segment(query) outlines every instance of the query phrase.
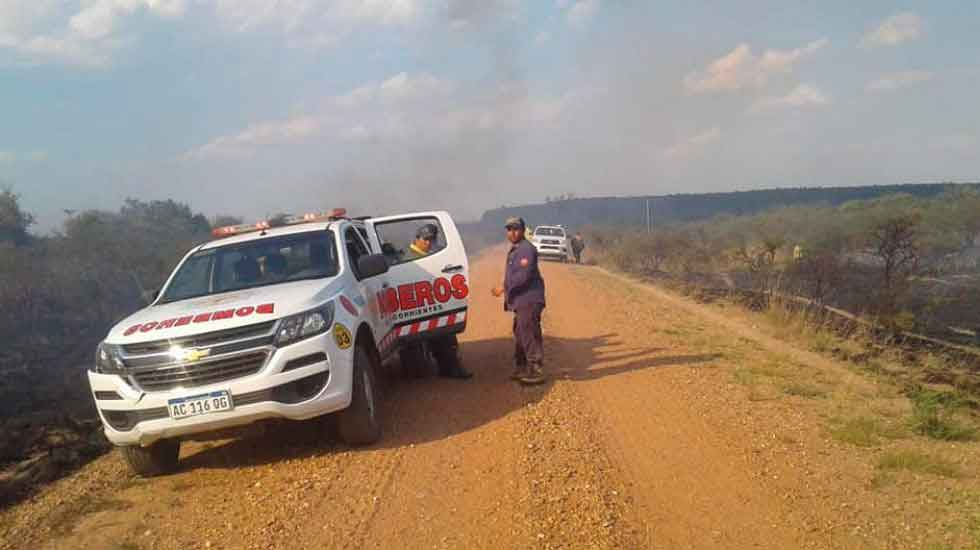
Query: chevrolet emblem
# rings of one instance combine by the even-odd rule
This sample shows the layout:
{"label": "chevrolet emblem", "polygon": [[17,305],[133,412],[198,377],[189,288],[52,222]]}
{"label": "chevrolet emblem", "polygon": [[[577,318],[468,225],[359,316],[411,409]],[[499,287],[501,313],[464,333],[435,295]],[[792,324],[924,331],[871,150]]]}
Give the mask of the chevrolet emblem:
{"label": "chevrolet emblem", "polygon": [[175,360],[182,362],[193,363],[199,361],[204,358],[210,356],[211,352],[211,349],[172,349],[171,353]]}

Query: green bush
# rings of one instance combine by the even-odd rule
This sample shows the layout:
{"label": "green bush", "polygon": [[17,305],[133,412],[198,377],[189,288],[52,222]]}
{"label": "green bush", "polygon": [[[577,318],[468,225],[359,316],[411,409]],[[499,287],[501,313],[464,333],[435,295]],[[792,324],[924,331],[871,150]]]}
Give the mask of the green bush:
{"label": "green bush", "polygon": [[913,407],[912,426],[913,430],[922,435],[935,439],[945,441],[970,441],[976,439],[978,429],[956,418],[956,413],[962,406],[961,400],[956,396],[948,392],[940,392],[923,389],[919,389],[911,397]]}

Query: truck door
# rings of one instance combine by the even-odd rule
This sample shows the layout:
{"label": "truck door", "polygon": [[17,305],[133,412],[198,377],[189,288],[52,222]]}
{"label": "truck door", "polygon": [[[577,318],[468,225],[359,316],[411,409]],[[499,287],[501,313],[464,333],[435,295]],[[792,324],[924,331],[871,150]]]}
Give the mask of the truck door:
{"label": "truck door", "polygon": [[[417,213],[370,219],[365,222],[373,247],[385,254],[389,262],[388,284],[375,298],[390,338],[410,341],[465,331],[469,291],[468,262],[463,242],[450,215],[442,211]],[[429,236],[434,228],[434,235],[428,245],[416,242],[418,235]]]}
{"label": "truck door", "polygon": [[342,238],[346,251],[350,268],[357,282],[356,291],[345,293],[345,298],[341,298],[341,305],[357,318],[362,311],[378,338],[384,335],[377,335],[378,332],[383,332],[385,323],[381,318],[380,313],[374,305],[378,294],[387,284],[386,274],[369,278],[362,278],[357,267],[359,258],[371,253],[358,227],[351,224],[341,228]]}

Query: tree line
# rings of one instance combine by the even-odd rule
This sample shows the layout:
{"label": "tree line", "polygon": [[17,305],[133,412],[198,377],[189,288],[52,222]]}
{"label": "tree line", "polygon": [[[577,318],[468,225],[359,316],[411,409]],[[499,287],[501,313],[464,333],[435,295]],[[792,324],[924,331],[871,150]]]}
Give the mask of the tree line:
{"label": "tree line", "polygon": [[980,191],[971,186],[950,188],[930,198],[901,193],[839,204],[785,206],[748,216],[723,215],[707,220],[654,227],[648,232],[644,226],[625,228],[594,226],[587,235],[600,251],[599,260],[626,271],[648,276],[661,274],[711,285],[745,289],[767,294],[779,290],[901,324],[906,328],[930,329],[929,324],[978,325],[974,312],[980,303]]}
{"label": "tree line", "polygon": [[6,344],[0,352],[0,368],[39,365],[49,361],[76,360],[93,352],[95,343],[105,335],[113,323],[145,304],[150,290],[158,288],[183,254],[193,245],[209,238],[211,223],[203,214],[193,212],[188,205],[169,200],[144,201],[127,199],[118,211],[88,210],[71,214],[58,230],[47,236],[31,233],[34,217],[22,209],[18,196],[10,190],[0,191],[0,330]]}
{"label": "tree line", "polygon": [[796,206],[805,204],[838,206],[848,202],[868,200],[899,193],[921,198],[932,198],[956,188],[976,188],[979,184],[924,183],[920,184],[842,187],[768,189],[736,192],[716,193],[680,194],[652,196],[579,198],[573,192],[545,198],[545,203],[495,208],[484,213],[481,222],[497,228],[509,217],[519,216],[534,224],[562,224],[570,228],[589,224],[621,226],[644,225],[662,226],[708,219],[721,215],[745,216],[784,206]]}

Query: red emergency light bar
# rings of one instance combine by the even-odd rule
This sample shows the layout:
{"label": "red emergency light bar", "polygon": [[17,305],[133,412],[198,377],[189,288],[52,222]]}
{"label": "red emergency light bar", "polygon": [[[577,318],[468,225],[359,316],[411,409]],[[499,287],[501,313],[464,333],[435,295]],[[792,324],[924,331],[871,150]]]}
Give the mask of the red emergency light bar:
{"label": "red emergency light bar", "polygon": [[344,218],[346,217],[346,209],[340,208],[335,208],[328,212],[318,213],[310,213],[299,215],[287,216],[270,220],[261,221],[253,224],[241,224],[214,228],[212,231],[213,236],[221,238],[257,231],[265,230],[275,227],[308,223],[319,221],[331,221]]}

